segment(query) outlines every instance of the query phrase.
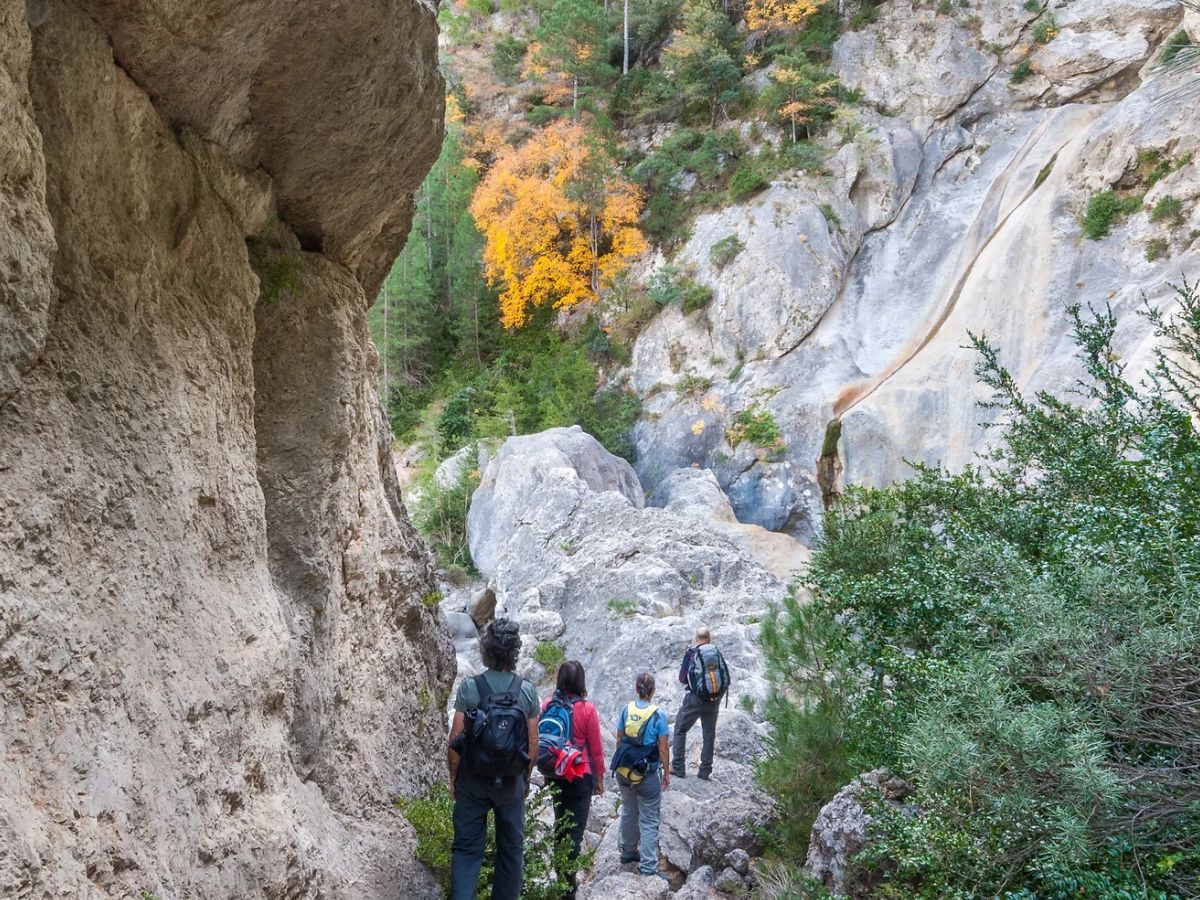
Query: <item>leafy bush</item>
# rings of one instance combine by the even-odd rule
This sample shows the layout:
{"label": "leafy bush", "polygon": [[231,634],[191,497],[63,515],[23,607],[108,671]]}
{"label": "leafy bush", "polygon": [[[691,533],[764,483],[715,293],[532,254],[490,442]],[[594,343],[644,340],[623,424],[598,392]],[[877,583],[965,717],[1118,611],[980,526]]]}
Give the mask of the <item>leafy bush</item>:
{"label": "leafy bush", "polygon": [[621,617],[628,617],[634,615],[638,610],[638,605],[636,601],[629,599],[612,599],[607,604],[610,612],[614,615]]}
{"label": "leafy bush", "polygon": [[733,202],[741,202],[769,185],[769,179],[762,174],[754,158],[746,158],[738,167],[730,179],[728,188],[730,197]]}
{"label": "leafy bush", "polygon": [[822,214],[833,230],[841,229],[841,220],[837,213],[831,205],[827,203],[822,203],[819,207]]}
{"label": "leafy bush", "polygon": [[1046,11],[1036,22],[1033,28],[1032,34],[1034,41],[1040,44],[1044,44],[1048,43],[1058,35],[1060,29],[1052,12]]}
{"label": "leafy bush", "polygon": [[1169,195],[1163,197],[1156,203],[1151,212],[1151,220],[1156,223],[1162,223],[1179,224],[1183,219],[1183,204],[1179,198]]}
{"label": "leafy bush", "polygon": [[499,78],[506,82],[515,82],[521,75],[521,66],[527,47],[526,43],[510,34],[505,34],[498,37],[494,43],[491,58],[493,69]]}
{"label": "leafy bush", "polygon": [[1200,298],[1185,284],[1179,316],[1171,322],[1148,310],[1160,342],[1150,382],[1139,388],[1127,381],[1113,343],[1117,325],[1110,312],[1071,312],[1085,378],[1074,404],[1046,394],[1025,397],[993,348],[975,337],[980,375],[1006,425],[985,464],[953,474],[937,467],[917,467],[911,480],[886,489],[850,488],[844,505],[831,511],[807,580],[812,603],[791,596],[769,615],[762,634],[772,687],[766,710],[776,732],[759,775],[783,803],[782,851],[799,854],[814,812],[850,774],[886,764],[915,783],[917,815],[879,810],[879,844],[859,861],[889,860],[894,872],[879,897],[1194,897],[1200,889],[1200,746],[1194,725],[1200,687],[1200,416]]}
{"label": "leafy bush", "polygon": [[1167,65],[1171,63],[1178,57],[1180,52],[1190,46],[1190,40],[1187,32],[1181,29],[1174,34],[1163,45],[1160,57],[1160,64]]}
{"label": "leafy bush", "polygon": [[1153,262],[1159,259],[1166,258],[1170,255],[1168,242],[1164,239],[1158,238],[1150,240],[1146,245],[1145,256],[1148,262]]}
{"label": "leafy bush", "polygon": [[746,246],[736,234],[731,234],[719,240],[710,246],[709,253],[710,262],[719,270],[732,263]]}
{"label": "leafy bush", "polygon": [[[565,829],[548,824],[551,799],[548,790],[536,790],[526,803],[524,852],[525,862],[522,900],[558,900],[569,890],[569,876],[590,866],[593,853],[584,853],[576,863],[569,859],[569,841]],[[452,814],[454,802],[446,785],[440,782],[433,785],[423,797],[412,800],[398,799],[395,804],[413,827],[417,837],[417,858],[439,878],[448,896],[453,832]],[[495,849],[494,824],[489,820],[485,857],[478,884],[480,897],[487,893],[494,871]]]}
{"label": "leafy bush", "polygon": [[458,450],[469,441],[473,434],[480,392],[474,385],[468,385],[454,393],[448,400],[437,422],[436,428],[440,445],[440,455],[447,456]]}
{"label": "leafy bush", "polygon": [[1114,224],[1123,216],[1123,207],[1121,199],[1114,191],[1108,190],[1092,196],[1089,200],[1083,222],[1083,231],[1086,237],[1092,240],[1098,240],[1108,235]]}
{"label": "leafy bush", "polygon": [[1014,84],[1019,84],[1026,80],[1032,72],[1032,65],[1030,60],[1027,58],[1022,60],[1014,66],[1010,73],[1010,81]]}
{"label": "leafy bush", "polygon": [[553,640],[540,641],[536,646],[533,652],[534,659],[548,670],[552,672],[556,671],[558,666],[565,660],[565,651],[561,644]]}
{"label": "leafy bush", "polygon": [[440,566],[451,573],[477,574],[467,542],[466,525],[471,498],[480,478],[479,470],[477,449],[464,464],[456,482],[447,488],[440,487],[430,477],[414,513],[414,524],[429,544]]}
{"label": "leafy bush", "polygon": [[695,280],[690,273],[675,266],[668,265],[661,268],[651,277],[648,287],[648,296],[660,306],[679,304],[685,313],[690,313],[702,308],[711,302],[713,293],[711,288]]}
{"label": "leafy bush", "polygon": [[739,412],[735,417],[733,422],[726,431],[726,439],[733,448],[744,442],[748,442],[758,447],[769,455],[779,455],[786,451],[781,432],[771,411],[756,404]]}

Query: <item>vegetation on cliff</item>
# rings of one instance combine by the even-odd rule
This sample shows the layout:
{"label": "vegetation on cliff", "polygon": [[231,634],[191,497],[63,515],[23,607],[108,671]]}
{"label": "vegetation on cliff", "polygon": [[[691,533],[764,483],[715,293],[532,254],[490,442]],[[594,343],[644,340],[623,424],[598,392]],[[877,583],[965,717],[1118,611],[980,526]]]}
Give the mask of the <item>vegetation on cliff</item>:
{"label": "vegetation on cliff", "polygon": [[[841,25],[833,7],[810,0],[757,0],[747,8],[708,0],[655,0],[626,9],[600,0],[539,0],[528,7],[478,0],[445,5],[439,18],[449,43],[442,63],[448,79],[448,129],[442,153],[418,195],[413,231],[371,312],[372,331],[381,354],[380,385],[396,433],[403,441],[423,441],[435,460],[476,439],[580,423],[618,454],[629,455],[628,433],[639,408],[636,398],[613,379],[640,328],[663,302],[653,286],[625,271],[649,246],[673,253],[696,211],[745,198],[786,169],[819,169],[824,152],[805,139],[847,99],[825,67]],[[712,293],[696,284],[683,305],[689,313],[706,305]]]}
{"label": "vegetation on cliff", "polygon": [[977,466],[958,473],[920,467],[906,483],[882,490],[849,489],[844,504],[830,515],[810,574],[811,606],[791,600],[766,622],[764,642],[774,687],[768,710],[777,732],[761,774],[787,807],[780,849],[787,856],[802,852],[816,809],[855,773],[883,765],[913,780],[917,796],[905,811],[879,811],[877,845],[859,861],[864,867],[886,860],[891,872],[878,897],[1194,897],[1200,888],[1200,442],[1195,423],[1200,407],[1200,296],[1185,286],[1179,315],[1169,322],[1149,309],[1161,343],[1149,381],[1132,384],[1113,345],[1118,323],[1107,310],[1074,311],[1075,335],[1084,372],[1076,401],[1022,395],[996,349],[978,337],[979,375],[1006,416],[996,451]]}

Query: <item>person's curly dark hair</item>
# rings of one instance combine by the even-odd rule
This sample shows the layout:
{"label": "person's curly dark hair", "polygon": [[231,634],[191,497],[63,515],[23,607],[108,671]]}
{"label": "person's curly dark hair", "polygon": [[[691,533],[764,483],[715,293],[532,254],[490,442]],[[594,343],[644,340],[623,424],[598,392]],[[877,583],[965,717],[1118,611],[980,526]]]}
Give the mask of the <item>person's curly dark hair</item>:
{"label": "person's curly dark hair", "polygon": [[516,668],[521,646],[521,639],[517,623],[507,618],[499,618],[490,623],[485,629],[480,639],[479,649],[483,662],[488,668],[499,671],[512,672]]}

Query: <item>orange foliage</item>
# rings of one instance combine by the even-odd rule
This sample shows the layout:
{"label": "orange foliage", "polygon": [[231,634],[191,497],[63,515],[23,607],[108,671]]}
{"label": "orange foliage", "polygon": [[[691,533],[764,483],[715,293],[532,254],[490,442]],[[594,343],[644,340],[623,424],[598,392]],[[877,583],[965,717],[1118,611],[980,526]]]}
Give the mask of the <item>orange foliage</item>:
{"label": "orange foliage", "polygon": [[647,244],[636,225],[643,201],[637,187],[620,177],[602,149],[588,142],[583,126],[561,120],[545,127],[522,145],[501,154],[475,193],[470,209],[485,237],[484,266],[489,283],[504,285],[500,299],[501,323],[508,328],[521,327],[528,319],[530,309],[548,304],[561,309],[594,299]]}
{"label": "orange foliage", "polygon": [[750,29],[755,30],[769,29],[784,30],[802,27],[819,8],[820,4],[814,0],[749,0],[746,9],[746,22]]}

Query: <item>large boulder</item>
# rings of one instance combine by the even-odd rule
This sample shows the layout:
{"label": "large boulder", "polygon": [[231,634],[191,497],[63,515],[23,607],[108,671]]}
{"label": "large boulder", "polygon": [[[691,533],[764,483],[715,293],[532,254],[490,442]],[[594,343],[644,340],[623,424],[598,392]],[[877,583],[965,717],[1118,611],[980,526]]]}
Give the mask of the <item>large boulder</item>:
{"label": "large boulder", "polygon": [[540,513],[539,503],[543,496],[538,492],[544,481],[570,472],[589,492],[612,493],[635,509],[644,505],[644,495],[635,473],[627,462],[607,452],[601,444],[577,426],[550,429],[539,434],[509,438],[483,471],[481,483],[473,496],[468,517],[468,539],[473,560],[480,572],[489,577],[494,575],[513,536],[533,516]]}
{"label": "large boulder", "polygon": [[679,662],[697,624],[708,623],[732,670],[732,700],[763,697],[766,689],[758,640],[759,623],[768,605],[783,596],[786,586],[754,558],[708,524],[661,509],[642,507],[643,493],[629,464],[609,454],[592,438],[575,427],[509,439],[493,459],[472,501],[468,518],[470,546],[478,568],[487,575],[497,598],[496,614],[511,616],[529,626],[522,652],[527,670],[535,679],[546,675],[532,659],[539,641],[557,640],[567,655],[585,663],[591,699],[596,701],[606,722],[614,719],[638,672],[646,669],[657,676],[660,701],[673,711],[683,696],[677,677]]}
{"label": "large boulder", "polygon": [[768,530],[759,525],[738,522],[728,498],[711,470],[690,467],[676,470],[660,482],[651,497],[649,503],[702,523],[723,534],[751,555],[765,568],[786,583],[806,571],[812,552],[793,536]]}
{"label": "large boulder", "polygon": [[854,858],[870,844],[872,816],[868,809],[879,803],[898,810],[912,793],[911,785],[884,769],[877,769],[860,776],[845,787],[821,809],[813,825],[805,868],[810,875],[835,894],[857,899],[868,897],[886,873],[886,866],[864,867]]}

